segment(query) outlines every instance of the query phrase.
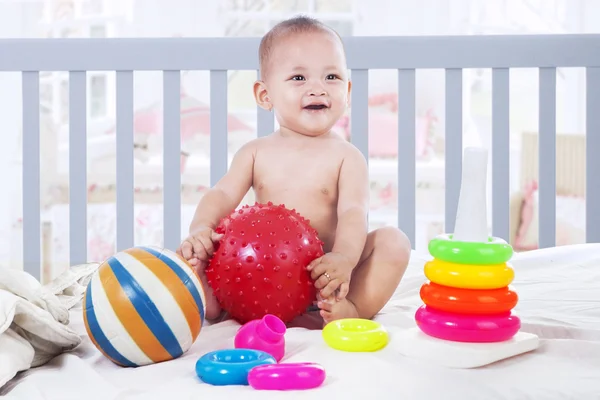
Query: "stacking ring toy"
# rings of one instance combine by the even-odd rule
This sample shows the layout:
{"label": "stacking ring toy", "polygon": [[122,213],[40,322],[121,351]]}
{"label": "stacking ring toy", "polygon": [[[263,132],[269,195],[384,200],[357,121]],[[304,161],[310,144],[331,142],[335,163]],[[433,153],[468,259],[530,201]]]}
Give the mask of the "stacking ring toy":
{"label": "stacking ring toy", "polygon": [[477,315],[457,314],[440,311],[435,310],[426,306],[422,306],[416,311],[415,318],[418,327],[427,335],[448,341],[481,343],[502,342],[510,339],[520,330],[520,320],[517,316],[510,313],[511,312],[492,315]]}
{"label": "stacking ring toy", "polygon": [[331,347],[338,350],[352,352],[371,352],[379,350],[386,346],[389,341],[389,335],[386,329],[380,324],[371,320],[356,318],[348,318],[331,322],[324,327],[322,331],[322,335],[325,342]]}
{"label": "stacking ring toy", "polygon": [[472,314],[496,314],[509,312],[518,304],[518,296],[516,292],[508,287],[504,287],[499,289],[483,289],[479,290],[458,288],[444,286],[431,282],[422,285],[420,292],[420,296],[423,301],[429,308],[453,313]]}
{"label": "stacking ring toy", "polygon": [[248,385],[248,374],[251,369],[260,365],[273,364],[277,364],[274,357],[265,352],[251,349],[225,349],[207,353],[198,359],[195,367],[197,376],[204,382],[214,385]]}
{"label": "stacking ring toy", "polygon": [[440,285],[457,288],[474,289],[497,289],[508,286],[514,280],[514,269],[508,264],[484,265],[473,265],[452,263],[443,261],[439,259],[434,259],[424,264],[424,275],[431,281]]}
{"label": "stacking ring toy", "polygon": [[252,369],[248,375],[248,382],[251,387],[258,390],[300,390],[316,388],[324,382],[326,375],[325,370],[321,365],[314,363],[284,363],[280,364],[259,366]]}
{"label": "stacking ring toy", "polygon": [[500,264],[508,262],[511,258],[513,254],[513,249],[507,242],[500,238],[490,237],[487,242],[470,242],[453,240],[451,234],[444,234],[436,237],[429,242],[428,249],[430,253],[434,258],[448,262],[466,264],[476,264],[483,265]]}

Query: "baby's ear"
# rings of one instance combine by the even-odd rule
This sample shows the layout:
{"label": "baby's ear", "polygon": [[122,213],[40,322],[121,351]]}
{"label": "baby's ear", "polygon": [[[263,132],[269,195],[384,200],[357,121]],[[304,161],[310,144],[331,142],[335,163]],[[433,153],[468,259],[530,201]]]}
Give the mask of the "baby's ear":
{"label": "baby's ear", "polygon": [[351,103],[351,97],[352,85],[352,81],[350,80],[348,80],[347,97],[347,106],[350,107]]}
{"label": "baby's ear", "polygon": [[259,80],[254,83],[254,93],[255,99],[258,105],[262,108],[270,112],[273,107],[268,95],[267,89],[265,83]]}

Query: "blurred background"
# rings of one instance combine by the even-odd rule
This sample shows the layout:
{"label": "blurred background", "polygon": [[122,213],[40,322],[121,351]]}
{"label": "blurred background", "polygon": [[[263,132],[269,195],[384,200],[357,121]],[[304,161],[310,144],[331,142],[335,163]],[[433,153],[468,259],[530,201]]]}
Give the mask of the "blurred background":
{"label": "blurred background", "polygon": [[[600,0],[4,0],[0,0],[0,38],[228,37],[261,36],[280,20],[302,13],[318,17],[344,36],[417,35],[466,35],[599,33]],[[41,72],[42,207],[44,280],[50,280],[68,266],[68,168],[68,73]],[[115,73],[90,71],[87,76],[88,199],[88,254],[91,261],[101,261],[114,252],[116,225]],[[585,243],[584,173],[585,153],[585,70],[575,68],[557,69],[557,245]],[[510,76],[510,134],[511,242],[518,251],[537,248],[537,185],[538,69],[512,69]],[[135,243],[162,244],[162,72],[136,72],[134,77],[135,133]],[[426,250],[428,239],[444,230],[444,70],[418,70],[416,91],[417,179],[417,250]],[[397,110],[397,71],[377,70],[369,73],[369,136],[371,180],[371,228],[397,224]],[[21,228],[21,74],[0,72],[0,178],[4,194],[0,198],[0,264],[19,265],[23,248]],[[209,131],[210,93],[208,72],[182,71],[182,236],[186,234],[196,204],[209,184]],[[463,144],[491,147],[491,69],[466,69],[463,78]],[[229,71],[229,155],[256,135],[256,107],[252,94],[255,71]],[[347,120],[344,116],[335,130],[346,135]],[[244,201],[253,201],[251,192]]]}

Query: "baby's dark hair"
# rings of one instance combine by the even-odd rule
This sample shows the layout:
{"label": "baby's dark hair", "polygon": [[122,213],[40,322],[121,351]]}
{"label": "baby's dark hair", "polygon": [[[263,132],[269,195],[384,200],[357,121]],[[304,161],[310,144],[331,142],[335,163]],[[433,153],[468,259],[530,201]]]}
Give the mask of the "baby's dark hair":
{"label": "baby's dark hair", "polygon": [[333,34],[339,38],[343,45],[341,38],[337,32],[318,20],[308,16],[301,15],[279,22],[264,35],[260,43],[259,50],[259,61],[261,76],[265,75],[265,70],[269,59],[277,40],[288,35],[317,32],[327,32]]}

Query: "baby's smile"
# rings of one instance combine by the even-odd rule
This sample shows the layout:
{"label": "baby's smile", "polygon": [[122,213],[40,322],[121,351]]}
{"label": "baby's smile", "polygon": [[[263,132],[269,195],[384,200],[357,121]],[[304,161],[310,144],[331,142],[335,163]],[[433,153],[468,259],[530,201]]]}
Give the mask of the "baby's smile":
{"label": "baby's smile", "polygon": [[304,109],[312,112],[316,112],[328,109],[329,105],[324,102],[314,102],[304,106]]}

